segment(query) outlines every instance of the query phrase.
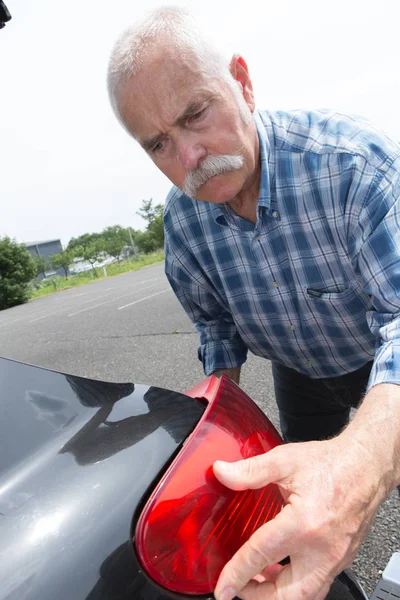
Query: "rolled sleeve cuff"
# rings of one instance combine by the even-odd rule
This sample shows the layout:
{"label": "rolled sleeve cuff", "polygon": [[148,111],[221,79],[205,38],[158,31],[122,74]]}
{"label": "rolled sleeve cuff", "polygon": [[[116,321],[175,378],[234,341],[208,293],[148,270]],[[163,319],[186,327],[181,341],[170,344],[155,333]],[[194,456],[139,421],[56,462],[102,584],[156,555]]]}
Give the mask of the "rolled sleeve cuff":
{"label": "rolled sleeve cuff", "polygon": [[218,341],[212,341],[199,346],[198,353],[199,360],[202,360],[204,372],[207,376],[216,371],[242,366],[246,360],[247,356],[247,348],[240,345],[233,345],[231,341],[225,340],[220,340]]}
{"label": "rolled sleeve cuff", "polygon": [[388,383],[400,385],[400,340],[395,340],[381,346],[377,351],[369,380],[367,390],[368,391],[374,386],[379,384]]}

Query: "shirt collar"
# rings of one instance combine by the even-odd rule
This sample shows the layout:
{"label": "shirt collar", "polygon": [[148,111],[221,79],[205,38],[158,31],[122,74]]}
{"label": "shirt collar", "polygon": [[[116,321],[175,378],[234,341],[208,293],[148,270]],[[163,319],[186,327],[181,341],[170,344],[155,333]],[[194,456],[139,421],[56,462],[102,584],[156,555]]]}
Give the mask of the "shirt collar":
{"label": "shirt collar", "polygon": [[[256,109],[253,114],[259,140],[259,146],[261,166],[261,176],[259,192],[258,206],[258,210],[262,207],[269,209],[271,204],[270,181],[269,165],[270,147],[267,130],[270,125],[269,121],[265,113],[262,114]],[[229,221],[229,206],[224,204],[219,205],[210,203],[210,207],[214,220],[221,225],[227,225]]]}
{"label": "shirt collar", "polygon": [[261,168],[261,176],[259,194],[258,207],[262,206],[269,210],[271,201],[270,174],[269,165],[271,149],[270,143],[268,136],[267,130],[271,123],[264,112],[262,116],[259,111],[255,109],[254,114],[254,118],[257,130],[259,141]]}

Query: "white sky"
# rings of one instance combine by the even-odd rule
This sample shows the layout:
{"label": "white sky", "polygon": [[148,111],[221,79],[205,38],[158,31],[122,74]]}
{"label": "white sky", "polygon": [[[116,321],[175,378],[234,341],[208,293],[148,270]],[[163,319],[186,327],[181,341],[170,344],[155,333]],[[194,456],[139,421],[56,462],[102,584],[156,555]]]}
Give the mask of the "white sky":
{"label": "white sky", "polygon": [[[1,200],[0,235],[8,235],[20,241],[60,238],[65,245],[71,237],[116,224],[141,228],[145,223],[135,214],[143,199],[153,198],[155,202],[163,202],[171,185],[116,121],[109,106],[105,88],[105,73],[110,48],[121,29],[140,16],[145,5],[146,11],[161,4],[154,1],[110,0],[5,0],[13,18],[0,33],[0,190]],[[367,117],[396,139],[400,141],[400,45],[399,40],[400,0],[240,0],[190,0],[183,2],[171,2],[189,7],[206,25],[208,32],[217,37],[227,53],[240,52],[249,64],[259,108],[278,109],[303,108],[335,108]]]}

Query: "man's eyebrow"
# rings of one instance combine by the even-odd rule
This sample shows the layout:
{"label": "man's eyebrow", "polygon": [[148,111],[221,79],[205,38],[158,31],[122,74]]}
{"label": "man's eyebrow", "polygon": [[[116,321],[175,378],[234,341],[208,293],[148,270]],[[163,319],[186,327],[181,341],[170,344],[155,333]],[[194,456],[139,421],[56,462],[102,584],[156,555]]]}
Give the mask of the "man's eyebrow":
{"label": "man's eyebrow", "polygon": [[[204,104],[205,100],[196,100],[191,102],[190,102],[182,114],[178,118],[175,123],[175,125],[178,125],[185,121],[189,117],[197,112],[199,112]],[[142,147],[147,151],[151,150],[151,148],[155,147],[158,142],[166,135],[162,133],[160,133],[146,140],[142,143]]]}
{"label": "man's eyebrow", "polygon": [[196,100],[191,102],[190,102],[180,117],[177,119],[176,124],[178,124],[184,121],[189,117],[197,112],[199,112],[202,107],[204,103],[204,100]]}
{"label": "man's eyebrow", "polygon": [[142,143],[142,147],[147,151],[151,150],[154,146],[155,147],[158,142],[163,138],[165,134],[160,133],[146,140]]}

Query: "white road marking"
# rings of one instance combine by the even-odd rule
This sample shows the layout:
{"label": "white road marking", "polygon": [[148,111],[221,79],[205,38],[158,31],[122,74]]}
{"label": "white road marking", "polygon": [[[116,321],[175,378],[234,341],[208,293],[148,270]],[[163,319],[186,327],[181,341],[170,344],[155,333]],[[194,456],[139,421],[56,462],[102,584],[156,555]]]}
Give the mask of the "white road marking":
{"label": "white road marking", "polygon": [[87,304],[91,302],[94,302],[102,298],[106,297],[110,295],[110,292],[106,292],[102,294],[100,294],[98,295],[82,302],[79,304]]}
{"label": "white road marking", "polygon": [[[91,292],[82,293],[73,295],[68,295],[68,297],[59,298],[55,297],[50,300],[54,300],[57,305],[60,301],[64,304],[58,306],[57,310],[46,314],[36,318],[29,320],[29,324],[30,323],[40,320],[58,313],[69,308],[65,305],[69,302],[75,298],[80,296],[84,296],[93,293]],[[23,320],[29,319],[29,317],[42,313],[45,307],[31,304],[21,305],[21,307],[25,306],[27,310],[32,309],[28,314],[23,315],[16,319],[11,320],[0,323],[0,328]],[[93,301],[92,299],[82,302],[82,304]],[[49,296],[45,296],[44,299],[50,298]]]}
{"label": "white road marking", "polygon": [[143,290],[144,289],[153,287],[153,285],[148,285],[150,286],[145,286],[140,290],[131,290],[131,291],[119,296],[111,298],[111,299],[95,305],[87,307],[69,314],[68,317],[71,317],[76,315],[104,305],[114,301],[118,300],[127,296],[130,296]]}
{"label": "white road marking", "polygon": [[20,317],[20,318],[8,321],[6,321],[0,324],[0,327],[4,327],[4,326],[12,324],[22,320],[27,317]]}
{"label": "white road marking", "polygon": [[[46,318],[62,312],[65,310],[67,310],[71,308],[68,306],[59,307],[58,311],[53,311],[45,314],[41,316],[29,321],[30,323],[45,319]],[[97,297],[93,298],[91,298],[80,303],[80,305],[89,303],[94,302],[99,299],[106,296],[109,296],[109,292],[104,294],[98,295]]]}
{"label": "white road marking", "polygon": [[[74,294],[70,293],[64,295],[66,296],[62,296],[58,294],[55,294],[54,299],[56,301],[68,300],[71,298],[73,298],[91,294],[93,292],[85,292],[83,293]],[[68,290],[59,290],[62,291],[69,292],[72,290],[70,289]],[[42,297],[45,298],[49,298],[50,295],[51,297],[51,293],[47,296]]]}
{"label": "white road marking", "polygon": [[68,317],[71,317],[86,311],[89,311],[93,309],[108,303],[109,301],[104,301],[106,302],[99,303],[86,308],[69,314]]}
{"label": "white road marking", "polygon": [[[41,316],[36,317],[28,321],[29,323],[33,323],[61,313],[69,308],[68,305],[73,298],[90,295],[92,297],[80,303],[80,305],[94,302],[99,299],[110,295],[109,290],[118,291],[117,287],[112,286],[104,289],[104,293],[99,294],[95,291],[85,292],[81,292],[77,294],[69,294],[63,297],[57,296],[51,298],[51,295],[43,297],[43,299],[55,300],[58,305],[56,310],[42,314],[45,307],[41,306],[25,305],[28,309],[37,309],[29,314],[20,315],[20,317],[7,321],[0,322],[0,328],[28,319],[36,314],[41,314]],[[129,292],[102,303],[97,304],[92,307],[86,308],[72,313],[68,315],[70,317],[80,313],[102,305],[102,304],[123,298],[141,290],[133,290]],[[135,282],[135,286],[155,281],[160,281],[164,278],[156,277],[145,279]],[[153,286],[145,285],[142,290]],[[62,305],[57,303],[62,302]]]}
{"label": "white road marking", "polygon": [[29,321],[29,323],[31,323],[44,319],[48,317],[56,314],[60,312],[64,309],[60,308],[59,310],[47,313],[46,314],[36,318]]}
{"label": "white road marking", "polygon": [[148,296],[130,303],[120,307],[118,307],[118,310],[121,310],[130,306],[132,306],[138,303],[142,302],[156,296],[171,290],[168,288],[161,291]]}
{"label": "white road marking", "polygon": [[138,282],[139,284],[144,283],[148,283],[154,281],[160,281],[164,278],[157,277],[155,278],[150,278],[142,280]]}
{"label": "white road marking", "polygon": [[[135,292],[131,291],[123,295],[106,301],[102,303],[97,304],[92,307],[85,308],[70,314],[67,316],[73,316],[81,312],[83,312],[102,305],[107,303],[132,294]],[[71,307],[65,306],[61,307],[56,311],[51,312],[34,319],[28,322],[33,322],[44,319],[48,316],[51,316],[69,309]],[[111,292],[105,292],[107,293],[100,294],[95,297],[93,297],[80,303],[80,305],[87,304],[108,296],[110,296]],[[114,290],[114,288],[108,288],[106,289]]]}

